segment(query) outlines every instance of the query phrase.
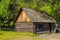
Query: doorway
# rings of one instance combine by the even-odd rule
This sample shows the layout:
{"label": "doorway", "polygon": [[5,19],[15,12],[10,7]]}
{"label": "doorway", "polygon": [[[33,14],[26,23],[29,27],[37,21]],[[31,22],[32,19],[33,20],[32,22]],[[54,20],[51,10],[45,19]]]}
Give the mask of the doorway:
{"label": "doorway", "polygon": [[42,23],[36,23],[35,26],[35,33],[39,33],[43,31],[44,28]]}
{"label": "doorway", "polygon": [[39,32],[43,31],[43,25],[41,24],[36,26],[36,31]]}
{"label": "doorway", "polygon": [[50,31],[50,27],[48,23],[36,23],[35,26],[35,33],[49,33]]}

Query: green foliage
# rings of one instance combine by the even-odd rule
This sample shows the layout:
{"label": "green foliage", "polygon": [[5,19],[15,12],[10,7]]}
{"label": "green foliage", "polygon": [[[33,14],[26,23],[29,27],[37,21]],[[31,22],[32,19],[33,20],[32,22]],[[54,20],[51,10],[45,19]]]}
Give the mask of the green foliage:
{"label": "green foliage", "polygon": [[46,12],[50,15],[52,11],[51,6],[43,6],[39,9],[45,11]]}
{"label": "green foliage", "polygon": [[1,23],[0,27],[4,25],[4,21],[8,21],[6,19],[8,18],[8,14],[9,12],[8,11],[8,7],[10,0],[1,0],[0,3],[0,25]]}
{"label": "green foliage", "polygon": [[1,0],[0,5],[0,15],[8,15],[7,12],[8,14],[8,9],[7,11],[8,7],[7,9],[9,2],[9,0]]}
{"label": "green foliage", "polygon": [[[1,0],[0,3],[0,25],[1,23],[0,27],[2,24],[7,24],[5,25],[9,24],[9,26],[14,24],[13,23],[14,15],[15,17],[17,12],[18,14],[18,10],[19,11],[21,7],[31,8],[32,9],[39,10],[40,12],[40,10],[44,11],[49,15],[53,17],[57,22],[58,23],[60,23],[59,19],[60,21],[60,8],[59,10],[60,6],[60,0]],[[2,20],[3,20],[3,21],[2,22]]]}

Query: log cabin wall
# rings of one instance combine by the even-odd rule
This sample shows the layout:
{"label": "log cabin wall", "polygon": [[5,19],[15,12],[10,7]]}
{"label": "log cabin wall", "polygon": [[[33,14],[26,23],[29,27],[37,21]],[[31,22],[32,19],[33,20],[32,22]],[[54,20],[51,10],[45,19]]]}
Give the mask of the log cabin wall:
{"label": "log cabin wall", "polygon": [[15,24],[15,31],[20,32],[33,32],[33,26],[34,26],[32,22],[31,21],[31,20],[26,14],[24,11],[22,11],[17,19],[16,23]]}
{"label": "log cabin wall", "polygon": [[15,23],[15,31],[20,32],[33,32],[33,27],[34,27],[33,23],[30,23],[22,22],[20,23]]}

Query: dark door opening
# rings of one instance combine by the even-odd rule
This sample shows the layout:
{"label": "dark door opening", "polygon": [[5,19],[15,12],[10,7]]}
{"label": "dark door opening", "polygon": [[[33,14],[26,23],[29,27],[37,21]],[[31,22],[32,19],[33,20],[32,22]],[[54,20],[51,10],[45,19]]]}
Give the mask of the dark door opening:
{"label": "dark door opening", "polygon": [[49,24],[45,23],[40,23],[42,24],[38,23],[35,25],[35,33],[49,33],[50,32],[50,28]]}
{"label": "dark door opening", "polygon": [[39,32],[43,31],[43,25],[41,24],[36,26],[36,31]]}
{"label": "dark door opening", "polygon": [[54,28],[55,29],[54,23],[49,23],[50,31],[50,33],[54,32]]}
{"label": "dark door opening", "polygon": [[38,33],[43,32],[43,27],[44,29],[43,24],[36,23],[35,26],[35,33]]}

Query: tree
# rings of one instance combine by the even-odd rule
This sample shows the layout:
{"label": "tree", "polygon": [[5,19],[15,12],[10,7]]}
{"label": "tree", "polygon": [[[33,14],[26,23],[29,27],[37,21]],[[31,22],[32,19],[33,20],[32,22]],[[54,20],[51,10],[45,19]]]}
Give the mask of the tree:
{"label": "tree", "polygon": [[8,9],[8,7],[10,0],[0,0],[0,27],[5,27],[7,25],[5,25],[7,20],[5,19],[8,19],[8,13],[9,13],[7,9]]}
{"label": "tree", "polygon": [[9,17],[8,22],[8,27],[9,27],[13,26],[14,28],[14,18],[16,14],[17,8],[16,0],[10,0],[10,3],[8,7],[9,14],[8,19]]}

